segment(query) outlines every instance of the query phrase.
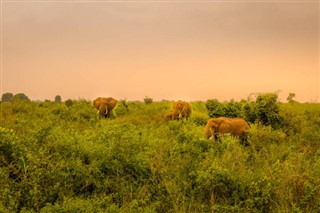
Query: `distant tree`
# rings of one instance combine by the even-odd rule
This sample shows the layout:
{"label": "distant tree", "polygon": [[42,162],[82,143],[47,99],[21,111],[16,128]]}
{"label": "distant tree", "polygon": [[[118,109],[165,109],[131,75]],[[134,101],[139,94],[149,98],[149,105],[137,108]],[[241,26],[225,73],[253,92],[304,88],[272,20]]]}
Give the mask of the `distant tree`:
{"label": "distant tree", "polygon": [[287,101],[290,103],[296,102],[297,101],[293,100],[295,97],[295,93],[289,93],[288,98],[287,96]]}
{"label": "distant tree", "polygon": [[12,99],[14,101],[30,101],[30,99],[23,93],[18,93],[14,95]]}
{"label": "distant tree", "polygon": [[11,102],[13,98],[13,94],[8,92],[9,93],[6,93],[2,94],[2,100],[1,98],[2,102]]}
{"label": "distant tree", "polygon": [[144,102],[145,104],[149,104],[153,103],[153,99],[147,96],[144,98]]}
{"label": "distant tree", "polygon": [[60,95],[56,95],[55,98],[55,102],[60,103],[62,100]]}

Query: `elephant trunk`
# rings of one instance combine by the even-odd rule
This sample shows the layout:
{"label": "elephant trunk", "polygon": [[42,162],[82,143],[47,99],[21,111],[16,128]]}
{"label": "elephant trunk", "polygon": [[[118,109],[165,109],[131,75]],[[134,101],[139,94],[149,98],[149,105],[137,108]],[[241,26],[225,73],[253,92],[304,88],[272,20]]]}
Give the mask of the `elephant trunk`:
{"label": "elephant trunk", "polygon": [[106,105],[102,104],[101,104],[99,108],[99,113],[102,117],[106,117],[105,116],[107,112],[107,110]]}
{"label": "elephant trunk", "polygon": [[213,128],[209,126],[207,126],[205,130],[205,135],[207,139],[210,139],[215,133],[215,132],[214,128]]}

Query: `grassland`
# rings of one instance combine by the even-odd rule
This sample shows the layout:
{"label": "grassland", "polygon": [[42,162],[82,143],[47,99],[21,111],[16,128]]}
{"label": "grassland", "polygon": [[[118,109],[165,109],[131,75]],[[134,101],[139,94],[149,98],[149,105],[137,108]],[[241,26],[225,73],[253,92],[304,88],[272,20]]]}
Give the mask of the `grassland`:
{"label": "grassland", "polygon": [[126,108],[123,102],[119,102],[112,119],[100,119],[90,101],[82,100],[75,100],[68,103],[16,101],[9,103],[1,103],[0,152],[0,212],[320,212],[320,105],[313,103],[278,103],[280,109],[279,114],[283,120],[279,128],[274,128],[256,123],[251,123],[248,138],[249,146],[241,145],[238,139],[227,135],[219,141],[205,140],[204,135],[204,127],[209,116],[204,102],[191,102],[193,113],[188,121],[166,121],[162,118],[170,112],[172,103],[166,101],[147,104],[140,102],[128,102]]}

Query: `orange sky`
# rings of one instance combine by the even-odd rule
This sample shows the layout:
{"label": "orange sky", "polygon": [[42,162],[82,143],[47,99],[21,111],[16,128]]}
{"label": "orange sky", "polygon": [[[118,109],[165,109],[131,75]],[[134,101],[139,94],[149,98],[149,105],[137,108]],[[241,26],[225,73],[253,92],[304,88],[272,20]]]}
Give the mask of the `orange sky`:
{"label": "orange sky", "polygon": [[247,98],[251,93],[280,91],[280,97],[284,102],[289,92],[295,93],[297,101],[320,101],[319,32],[319,1],[284,2],[251,1],[204,1],[200,2],[192,1],[171,2],[167,1],[137,1],[123,2],[61,0],[23,1],[1,0],[1,34],[2,38],[1,93],[10,92],[14,94],[23,92],[32,100],[52,99],[59,94],[63,100],[80,98],[93,99],[98,96],[111,96],[118,99],[141,100],[146,96],[159,100],[204,100],[211,99],[226,100]]}

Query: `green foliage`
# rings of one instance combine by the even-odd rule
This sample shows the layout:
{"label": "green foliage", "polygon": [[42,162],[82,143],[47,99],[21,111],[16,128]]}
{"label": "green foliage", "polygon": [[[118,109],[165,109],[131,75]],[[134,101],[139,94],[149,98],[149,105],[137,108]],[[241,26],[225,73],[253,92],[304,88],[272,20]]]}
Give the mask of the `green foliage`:
{"label": "green foliage", "polygon": [[69,99],[65,101],[65,105],[68,107],[71,107],[73,105],[74,101],[70,99]]}
{"label": "green foliage", "polygon": [[119,116],[124,116],[124,115],[128,114],[129,111],[128,106],[128,102],[127,104],[126,100],[122,100],[118,101],[116,106],[114,110],[113,111],[117,118]]}
{"label": "green foliage", "polygon": [[12,98],[12,101],[30,101],[30,99],[23,93],[19,93],[15,94]]}
{"label": "green foliage", "polygon": [[264,125],[269,125],[273,127],[273,128],[277,128],[281,126],[282,118],[279,114],[280,109],[278,104],[277,103],[278,95],[275,93],[267,93],[265,94],[261,94],[257,96],[255,105],[254,110],[256,114],[257,118],[257,120],[263,124]]}
{"label": "green foliage", "polygon": [[293,100],[295,97],[295,93],[289,93],[288,98],[287,96],[287,101],[290,103],[294,103],[297,102]]}
{"label": "green foliage", "polygon": [[211,99],[213,100],[207,100],[206,105],[207,111],[208,109],[208,114],[210,118],[219,117],[241,117],[242,114],[241,113],[242,104],[241,102],[237,102],[233,100],[232,100],[229,102],[220,103],[220,102],[215,99]]}
{"label": "green foliage", "polygon": [[0,147],[0,157],[1,161],[0,162],[0,166],[6,166],[10,164],[11,162],[19,160],[19,159],[21,152],[20,147],[16,144],[18,139],[16,135],[14,133],[12,129],[8,129],[1,127],[0,128],[0,136],[1,140]]}
{"label": "green foliage", "polygon": [[250,127],[250,131],[249,129],[250,134],[249,134],[248,138],[251,143],[252,146],[259,150],[265,147],[266,144],[277,143],[282,143],[284,142],[286,138],[286,134],[284,133],[280,130],[274,130],[269,126],[265,126],[261,125],[251,124]]}
{"label": "green foliage", "polygon": [[55,96],[55,102],[60,103],[62,100],[60,95],[56,95],[58,96]]}
{"label": "green foliage", "polygon": [[153,99],[147,96],[144,98],[144,102],[145,104],[149,104],[153,103]]}
{"label": "green foliage", "polygon": [[217,100],[215,99],[211,99],[213,100],[207,100],[206,105],[207,111],[208,109],[208,114],[210,118],[217,117],[222,117],[220,116],[224,115],[223,105]]}
{"label": "green foliage", "polygon": [[249,122],[253,123],[258,122],[262,124],[267,126],[269,125],[276,129],[281,127],[283,119],[279,113],[280,111],[278,100],[278,95],[275,93],[267,93],[263,94],[258,94],[256,98],[255,102],[249,101],[244,101],[236,102],[232,100],[228,102],[221,103],[215,99],[206,101],[206,109],[207,107],[209,117],[243,117]]}
{"label": "green foliage", "polygon": [[1,103],[0,148],[0,212],[213,212],[315,212],[319,211],[320,195],[320,172],[319,147],[320,109],[319,104],[281,103],[274,102],[274,96],[263,97],[257,102],[238,102],[214,103],[223,108],[223,113],[253,116],[255,121],[264,117],[271,123],[276,121],[269,119],[269,112],[263,113],[258,108],[278,107],[273,113],[279,115],[283,120],[276,130],[271,124],[263,126],[262,121],[251,123],[248,138],[248,146],[243,146],[240,140],[229,135],[222,136],[219,141],[206,140],[204,136],[205,122],[209,118],[205,102],[191,102],[192,114],[189,120],[179,121],[165,121],[164,116],[171,110],[172,102],[166,101],[152,103],[119,101],[113,119],[100,119],[90,100],[69,100],[64,103],[48,102],[39,103],[22,101]]}
{"label": "green foliage", "polygon": [[53,204],[48,204],[40,211],[43,212],[49,213],[64,212],[100,212],[113,213],[120,212],[120,211],[119,207],[112,202],[112,198],[111,197],[107,197],[102,199],[98,197],[96,198],[87,199],[75,198],[71,198],[67,199],[61,204],[55,203],[57,204],[51,205]]}
{"label": "green foliage", "polygon": [[19,101],[30,101],[30,99],[23,93],[18,93],[14,95],[11,93],[5,93],[3,94],[2,95],[2,102],[6,102]]}
{"label": "green foliage", "polygon": [[13,94],[11,93],[3,93],[2,96],[1,101],[4,102],[11,102],[13,98]]}

